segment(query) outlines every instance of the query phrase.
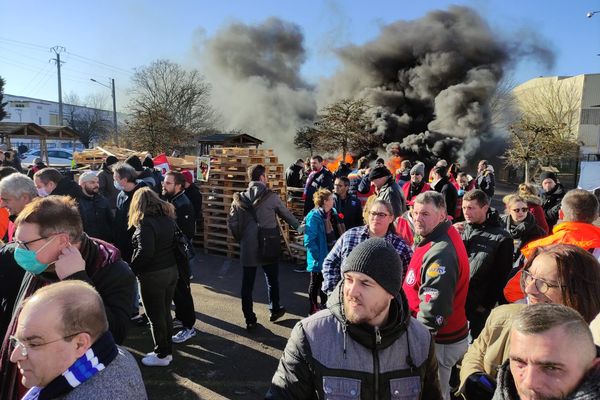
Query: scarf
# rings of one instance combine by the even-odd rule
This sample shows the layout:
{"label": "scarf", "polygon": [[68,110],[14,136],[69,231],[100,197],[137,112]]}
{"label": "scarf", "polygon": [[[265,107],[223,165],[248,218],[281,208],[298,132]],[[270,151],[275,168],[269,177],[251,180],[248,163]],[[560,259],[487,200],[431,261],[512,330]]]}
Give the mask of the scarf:
{"label": "scarf", "polygon": [[23,400],[48,400],[63,396],[90,379],[99,372],[106,368],[118,355],[118,348],[114,341],[111,332],[106,330],[95,343],[64,372],[43,388],[37,387],[32,387],[23,398]]}

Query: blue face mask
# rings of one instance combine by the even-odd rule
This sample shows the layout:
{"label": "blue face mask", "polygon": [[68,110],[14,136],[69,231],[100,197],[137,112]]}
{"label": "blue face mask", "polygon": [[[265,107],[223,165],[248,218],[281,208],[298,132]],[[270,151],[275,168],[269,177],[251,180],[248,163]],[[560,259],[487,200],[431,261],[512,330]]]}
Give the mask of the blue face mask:
{"label": "blue face mask", "polygon": [[49,264],[45,264],[38,261],[36,257],[38,252],[42,250],[54,237],[54,235],[48,242],[37,251],[28,250],[18,247],[15,249],[14,256],[16,262],[20,266],[26,271],[38,275],[45,271],[48,268]]}
{"label": "blue face mask", "polygon": [[118,191],[124,190],[123,186],[116,180],[112,183],[114,183],[114,187],[118,190],[120,190]]}

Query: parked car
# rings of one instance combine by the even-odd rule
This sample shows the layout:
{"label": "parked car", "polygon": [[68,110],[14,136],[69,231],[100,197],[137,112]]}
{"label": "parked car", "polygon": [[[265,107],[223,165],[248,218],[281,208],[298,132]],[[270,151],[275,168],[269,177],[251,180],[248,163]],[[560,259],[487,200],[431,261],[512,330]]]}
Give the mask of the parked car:
{"label": "parked car", "polygon": [[[70,150],[58,149],[50,149],[47,151],[48,155],[49,166],[70,166],[73,158],[73,154]],[[21,164],[25,166],[32,165],[35,158],[41,157],[45,164],[46,163],[46,159],[40,155],[42,151],[38,149],[29,151],[21,155]]]}

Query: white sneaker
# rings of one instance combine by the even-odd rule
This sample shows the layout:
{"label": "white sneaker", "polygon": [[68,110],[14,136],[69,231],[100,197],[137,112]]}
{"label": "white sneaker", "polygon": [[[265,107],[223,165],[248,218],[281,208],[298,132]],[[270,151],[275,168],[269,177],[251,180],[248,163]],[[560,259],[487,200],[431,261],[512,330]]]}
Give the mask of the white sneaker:
{"label": "white sneaker", "polygon": [[186,341],[195,336],[196,336],[197,332],[194,328],[189,328],[191,329],[184,328],[175,335],[172,336],[172,342],[175,343],[182,343]]}
{"label": "white sneaker", "polygon": [[[147,355],[145,356],[152,356],[156,357],[156,353],[154,352],[150,352],[145,354]],[[164,357],[170,361],[172,361],[173,357],[172,355],[166,355],[168,356]]]}
{"label": "white sneaker", "polygon": [[147,366],[168,366],[172,360],[172,355],[167,356],[163,358],[159,358],[156,354],[151,354],[153,355],[148,355],[141,360],[142,364],[146,365]]}

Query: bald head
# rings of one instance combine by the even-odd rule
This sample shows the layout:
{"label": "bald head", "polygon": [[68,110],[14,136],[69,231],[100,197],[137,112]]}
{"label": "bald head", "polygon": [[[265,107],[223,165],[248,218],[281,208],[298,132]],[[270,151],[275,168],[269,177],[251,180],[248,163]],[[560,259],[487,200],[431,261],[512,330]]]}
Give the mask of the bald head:
{"label": "bald head", "polygon": [[108,323],[103,302],[99,294],[92,286],[85,282],[76,280],[66,280],[49,285],[42,288],[35,292],[27,301],[23,309],[24,314],[28,310],[42,305],[49,306],[58,311],[60,322],[59,328],[65,336],[80,332],[87,332],[91,337],[93,342],[101,335],[108,330]]}

